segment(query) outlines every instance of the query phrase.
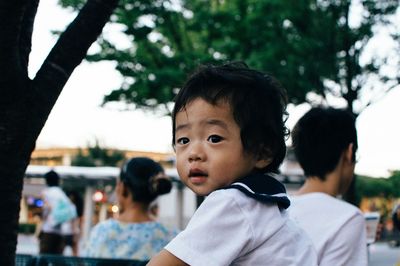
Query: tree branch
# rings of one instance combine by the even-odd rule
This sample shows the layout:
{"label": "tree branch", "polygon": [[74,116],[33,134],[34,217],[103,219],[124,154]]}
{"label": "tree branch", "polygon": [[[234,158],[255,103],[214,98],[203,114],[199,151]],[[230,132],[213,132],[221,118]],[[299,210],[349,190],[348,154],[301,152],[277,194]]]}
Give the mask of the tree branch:
{"label": "tree branch", "polygon": [[381,92],[379,96],[375,97],[369,101],[362,107],[360,109],[359,113],[360,113],[368,107],[378,102],[387,95],[387,93],[398,86],[399,86],[399,83],[397,83],[393,85]]}
{"label": "tree branch", "polygon": [[32,38],[33,28],[35,18],[37,11],[39,0],[32,0],[27,3],[26,11],[23,16],[22,21],[21,31],[19,41],[19,49],[20,57],[21,69],[27,77],[28,74],[28,69],[29,55],[31,51]]}
{"label": "tree branch", "polygon": [[39,106],[47,106],[51,108],[43,111],[50,113],[52,107],[57,99],[62,89],[75,68],[79,65],[86,55],[87,51],[93,42],[97,39],[112,13],[118,4],[118,0],[88,0],[73,22],[67,28],[62,34],[41,67],[33,81],[37,99]]}

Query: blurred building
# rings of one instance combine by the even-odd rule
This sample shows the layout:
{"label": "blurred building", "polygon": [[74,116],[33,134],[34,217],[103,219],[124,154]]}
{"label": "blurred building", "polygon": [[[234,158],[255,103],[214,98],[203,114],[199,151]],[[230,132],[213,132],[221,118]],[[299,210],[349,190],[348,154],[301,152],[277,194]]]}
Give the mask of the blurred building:
{"label": "blurred building", "polygon": [[[31,165],[43,165],[47,166],[66,165],[71,165],[72,160],[81,150],[84,154],[88,154],[88,148],[82,148],[84,149],[76,148],[50,148],[46,149],[35,149],[31,156]],[[173,161],[172,158],[175,156],[171,153],[162,153],[156,152],[138,151],[126,150],[106,149],[111,152],[116,151],[124,153],[125,157],[126,158],[143,156],[148,157],[156,161],[161,163],[165,166],[169,166]]]}
{"label": "blurred building", "polygon": [[[80,152],[84,154],[88,150],[76,148],[52,148],[48,149],[36,149],[31,156],[31,162],[25,174],[23,194],[21,202],[20,224],[27,224],[36,223],[41,213],[41,207],[43,203],[40,198],[40,194],[45,185],[43,175],[52,168],[60,175],[62,188],[66,191],[79,191],[84,199],[84,218],[83,238],[87,236],[92,226],[98,222],[113,216],[118,211],[115,198],[114,189],[119,173],[119,167],[89,167],[71,166],[72,159]],[[198,199],[194,193],[180,182],[175,166],[175,154],[139,151],[125,151],[117,150],[124,153],[125,158],[145,156],[161,163],[165,168],[167,173],[173,180],[174,186],[172,192],[160,197],[158,201],[159,211],[159,218],[162,222],[183,229],[199,204]],[[289,194],[295,192],[304,182],[303,173],[290,149],[280,169],[279,181],[283,182]]]}

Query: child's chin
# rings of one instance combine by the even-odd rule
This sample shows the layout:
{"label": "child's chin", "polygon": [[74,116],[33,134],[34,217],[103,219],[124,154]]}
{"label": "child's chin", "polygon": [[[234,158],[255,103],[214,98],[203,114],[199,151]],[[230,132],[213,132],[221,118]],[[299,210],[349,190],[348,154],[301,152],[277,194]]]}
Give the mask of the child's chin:
{"label": "child's chin", "polygon": [[192,191],[198,196],[207,196],[213,191],[199,189],[193,188]]}

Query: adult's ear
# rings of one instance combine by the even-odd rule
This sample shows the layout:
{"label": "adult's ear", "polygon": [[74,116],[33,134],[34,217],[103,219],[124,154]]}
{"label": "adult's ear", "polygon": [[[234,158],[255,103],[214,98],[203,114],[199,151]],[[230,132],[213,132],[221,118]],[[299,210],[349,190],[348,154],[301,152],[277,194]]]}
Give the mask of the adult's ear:
{"label": "adult's ear", "polygon": [[116,187],[116,193],[126,198],[127,196],[128,198],[129,192],[127,186],[122,181],[118,181]]}
{"label": "adult's ear", "polygon": [[353,153],[353,149],[354,145],[353,143],[350,143],[347,147],[345,151],[344,152],[344,157],[346,162],[353,164],[355,162],[355,158],[352,157],[355,156],[355,153]]}

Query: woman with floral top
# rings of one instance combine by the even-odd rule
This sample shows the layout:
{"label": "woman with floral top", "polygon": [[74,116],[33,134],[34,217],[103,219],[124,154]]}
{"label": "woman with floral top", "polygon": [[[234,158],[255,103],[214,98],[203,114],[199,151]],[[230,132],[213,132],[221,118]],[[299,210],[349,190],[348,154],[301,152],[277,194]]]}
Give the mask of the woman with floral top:
{"label": "woman with floral top", "polygon": [[88,257],[119,258],[143,260],[148,260],[154,255],[158,253],[178,232],[167,227],[154,219],[154,215],[150,211],[151,203],[155,201],[159,195],[169,193],[171,189],[171,182],[165,175],[164,171],[160,164],[148,158],[142,157],[137,157],[129,160],[122,166],[120,176],[116,186],[116,194],[119,207],[119,214],[117,219],[109,219],[96,225],[92,230],[85,248],[83,255]]}

